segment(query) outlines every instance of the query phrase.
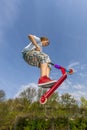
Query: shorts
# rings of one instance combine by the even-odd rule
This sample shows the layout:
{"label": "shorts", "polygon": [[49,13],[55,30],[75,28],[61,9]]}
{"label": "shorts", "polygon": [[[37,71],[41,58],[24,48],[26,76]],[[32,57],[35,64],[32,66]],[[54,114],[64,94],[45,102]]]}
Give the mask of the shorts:
{"label": "shorts", "polygon": [[[23,52],[23,57],[26,62],[30,65],[40,67],[40,64],[44,63],[48,63],[51,62],[51,61],[48,55],[42,52],[33,50],[32,51],[28,51],[24,53]],[[48,65],[51,69],[51,65],[49,64]]]}

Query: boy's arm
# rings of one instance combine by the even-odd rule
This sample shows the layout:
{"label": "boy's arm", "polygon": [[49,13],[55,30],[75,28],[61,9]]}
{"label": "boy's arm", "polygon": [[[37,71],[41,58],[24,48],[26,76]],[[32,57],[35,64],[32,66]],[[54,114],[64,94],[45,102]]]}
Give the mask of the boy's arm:
{"label": "boy's arm", "polygon": [[37,51],[40,51],[40,48],[37,43],[33,35],[28,35],[29,40],[35,45]]}

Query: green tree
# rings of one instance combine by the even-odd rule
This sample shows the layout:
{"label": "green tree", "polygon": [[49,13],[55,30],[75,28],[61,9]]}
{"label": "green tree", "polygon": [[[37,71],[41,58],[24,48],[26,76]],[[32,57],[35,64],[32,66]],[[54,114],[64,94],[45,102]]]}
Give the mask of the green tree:
{"label": "green tree", "polygon": [[65,95],[64,93],[61,97],[61,104],[66,107],[71,107],[77,104],[76,100],[72,97],[73,96],[67,93]]}
{"label": "green tree", "polygon": [[67,93],[66,93],[62,95],[61,98],[61,102],[60,103],[62,104],[60,104],[62,111],[63,109],[63,115],[65,112],[66,115],[70,117],[71,116],[76,116],[74,115],[78,113],[78,106],[77,101],[72,97],[73,96]]}
{"label": "green tree", "polygon": [[0,90],[0,102],[4,101],[5,97],[5,92],[2,90]]}
{"label": "green tree", "polygon": [[83,97],[81,97],[81,106],[82,108],[86,108],[87,110],[87,99],[86,99]]}
{"label": "green tree", "polygon": [[24,98],[25,99],[26,98],[30,103],[34,102],[35,98],[37,93],[35,88],[31,87],[28,88],[19,94],[19,98]]}

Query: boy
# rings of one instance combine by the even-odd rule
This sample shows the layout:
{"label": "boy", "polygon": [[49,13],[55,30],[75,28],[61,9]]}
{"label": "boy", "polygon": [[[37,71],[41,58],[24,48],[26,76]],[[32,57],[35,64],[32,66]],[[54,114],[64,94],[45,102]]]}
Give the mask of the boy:
{"label": "boy", "polygon": [[29,40],[31,41],[30,44],[29,44],[24,48],[22,52],[24,60],[30,65],[39,67],[40,69],[40,77],[38,81],[38,85],[39,87],[42,86],[48,85],[52,85],[56,82],[55,80],[51,80],[49,77],[50,72],[51,68],[51,66],[47,63],[51,62],[51,61],[48,55],[42,52],[42,47],[48,46],[49,45],[49,41],[48,38],[44,37],[40,37],[40,38],[33,35],[28,35]]}

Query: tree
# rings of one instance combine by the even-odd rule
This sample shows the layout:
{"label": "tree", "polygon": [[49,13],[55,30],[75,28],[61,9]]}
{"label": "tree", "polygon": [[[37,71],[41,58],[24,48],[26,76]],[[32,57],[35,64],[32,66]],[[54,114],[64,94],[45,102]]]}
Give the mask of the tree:
{"label": "tree", "polygon": [[68,107],[73,107],[71,106],[76,105],[77,102],[76,101],[70,94],[66,93],[67,94],[63,94],[61,97],[61,102],[63,106]]}
{"label": "tree", "polygon": [[38,88],[37,93],[37,101],[39,101],[41,97],[45,92],[46,94],[47,89],[43,88]]}
{"label": "tree", "polygon": [[2,90],[0,90],[0,102],[4,101],[5,97],[5,92]]}
{"label": "tree", "polygon": [[32,87],[30,87],[28,88],[19,94],[19,98],[25,98],[31,103],[35,100],[36,94],[36,89]]}
{"label": "tree", "polygon": [[67,114],[69,116],[75,116],[76,114],[77,112],[78,114],[78,106],[77,102],[70,94],[66,93],[67,94],[63,94],[61,97],[61,109],[63,109],[63,113],[64,111],[66,115]]}
{"label": "tree", "polygon": [[87,110],[87,100],[83,97],[81,97],[81,106],[82,108],[86,108]]}

